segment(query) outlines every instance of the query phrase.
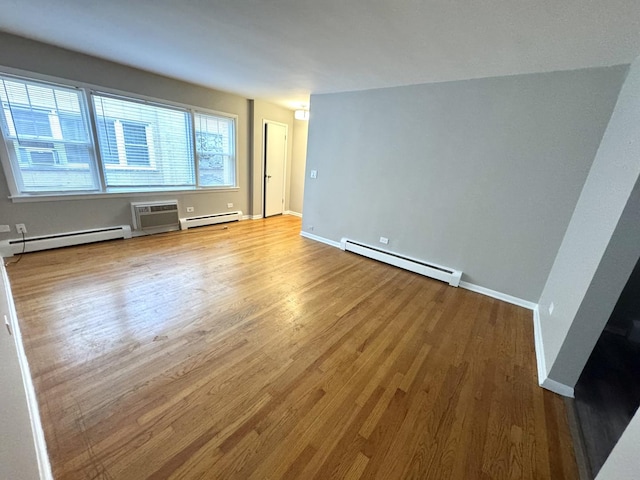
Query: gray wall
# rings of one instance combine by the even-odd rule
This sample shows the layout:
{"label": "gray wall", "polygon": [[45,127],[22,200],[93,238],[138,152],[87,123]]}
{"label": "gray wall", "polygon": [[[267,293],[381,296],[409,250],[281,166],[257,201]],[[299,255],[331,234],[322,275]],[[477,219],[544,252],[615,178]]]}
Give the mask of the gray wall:
{"label": "gray wall", "polygon": [[298,213],[302,213],[303,209],[303,202],[305,178],[306,156],[307,149],[308,127],[309,121],[295,120],[294,125],[293,145],[292,156],[290,186],[290,201],[289,210]]}
{"label": "gray wall", "polygon": [[[261,131],[254,132],[252,112],[253,101],[235,95],[190,84],[4,33],[0,33],[0,66],[4,66],[119,90],[237,115],[238,159],[238,188],[234,190],[191,193],[160,193],[149,195],[114,196],[107,198],[83,198],[79,200],[62,200],[15,203],[8,199],[9,191],[4,172],[0,170],[0,224],[10,224],[13,230],[15,223],[26,223],[29,236],[131,223],[130,201],[179,199],[182,216],[186,216],[186,206],[194,206],[194,215],[224,212],[230,210],[242,210],[244,214],[257,215],[261,213],[261,202],[255,203],[252,190],[254,185],[253,176],[258,175],[257,183],[259,187],[262,176],[261,153],[254,162],[254,141],[259,151],[262,147]],[[260,124],[262,116],[287,123],[293,128],[293,112],[278,106],[256,100]],[[15,238],[17,234],[13,231],[9,233],[0,233],[0,239]],[[227,203],[235,204],[231,209],[227,208]],[[261,190],[255,196],[261,199]],[[291,141],[287,152],[291,153]]]}
{"label": "gray wall", "polygon": [[[636,61],[631,67],[572,218],[539,302],[541,328],[548,378],[569,386],[574,386],[625,285],[640,255],[640,61]],[[553,314],[549,314],[549,305],[554,304]]]}
{"label": "gray wall", "polygon": [[[337,241],[343,236],[378,246],[379,235],[390,238],[389,250],[463,270],[463,280],[537,303],[628,69],[627,65],[614,67],[486,79],[312,96],[304,206],[304,230]],[[310,180],[308,171],[318,169],[318,179]]]}

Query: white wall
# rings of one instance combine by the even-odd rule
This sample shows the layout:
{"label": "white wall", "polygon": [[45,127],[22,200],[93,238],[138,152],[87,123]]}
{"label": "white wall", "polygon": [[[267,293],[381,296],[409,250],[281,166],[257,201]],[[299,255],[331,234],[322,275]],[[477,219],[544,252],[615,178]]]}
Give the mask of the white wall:
{"label": "white wall", "polygon": [[[377,246],[379,235],[390,238],[389,250],[462,270],[466,281],[537,303],[627,72],[627,66],[604,68],[495,78],[312,96],[304,203],[304,230],[337,242],[344,236]],[[309,179],[309,169],[318,170],[318,179]]]}
{"label": "white wall", "polygon": [[290,197],[289,210],[298,213],[302,213],[303,209],[303,202],[305,178],[306,159],[308,130],[308,121],[296,120],[294,122],[293,147],[291,167],[290,190]]}
{"label": "white wall", "polygon": [[[42,478],[49,478],[50,470],[46,454],[40,458],[40,468],[38,456],[36,452],[36,443],[27,403],[27,391],[23,379],[23,375],[30,375],[28,371],[22,372],[18,352],[21,345],[18,335],[17,324],[7,276],[5,271],[4,264],[0,264],[0,317],[2,325],[0,325],[0,385],[2,386],[0,396],[0,479],[23,480],[31,480]],[[5,318],[10,320],[12,335],[6,330],[4,323]],[[39,417],[35,416],[35,422],[39,425]],[[38,469],[42,468],[42,477]],[[43,448],[40,452],[45,453]]]}
{"label": "white wall", "polygon": [[[585,184],[540,299],[540,318],[546,368],[550,379],[570,387],[574,386],[625,285],[640,255],[640,62],[636,61],[631,68]],[[554,304],[553,314],[549,314],[550,303]]]}
{"label": "white wall", "polygon": [[637,412],[634,416],[598,474],[595,480],[637,480],[640,476],[640,458],[638,455],[638,448],[640,445],[640,412]]}

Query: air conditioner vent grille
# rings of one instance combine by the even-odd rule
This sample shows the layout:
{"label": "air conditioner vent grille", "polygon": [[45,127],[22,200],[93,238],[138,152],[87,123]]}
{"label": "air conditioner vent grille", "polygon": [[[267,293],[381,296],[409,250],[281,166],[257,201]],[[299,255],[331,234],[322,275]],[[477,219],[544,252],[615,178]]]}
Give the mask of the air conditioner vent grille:
{"label": "air conditioner vent grille", "polygon": [[135,231],[145,233],[157,233],[179,229],[179,217],[177,200],[160,202],[137,202],[131,204],[132,210],[132,220]]}

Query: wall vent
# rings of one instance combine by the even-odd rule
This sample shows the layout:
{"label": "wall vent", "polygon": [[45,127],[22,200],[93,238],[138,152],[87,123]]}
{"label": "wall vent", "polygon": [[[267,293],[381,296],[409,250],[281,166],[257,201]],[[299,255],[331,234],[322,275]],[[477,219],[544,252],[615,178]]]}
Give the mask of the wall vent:
{"label": "wall vent", "polygon": [[23,242],[24,244],[24,253],[89,243],[114,239],[131,238],[131,229],[129,225],[118,226],[60,233],[43,236],[29,237],[17,239],[6,240],[0,244],[0,256],[7,257],[23,252]]}
{"label": "wall vent", "polygon": [[373,247],[344,238],[340,242],[342,250],[352,252],[364,256],[435,279],[447,282],[450,286],[458,287],[460,282],[462,272],[457,270],[399,255],[395,253]]}
{"label": "wall vent", "polygon": [[170,231],[179,229],[179,223],[178,204],[177,200],[169,200],[171,201],[153,202],[139,202],[131,203],[132,213],[132,221],[134,229],[138,234],[150,234]]}
{"label": "wall vent", "polygon": [[235,211],[233,212],[229,212],[184,218],[180,218],[180,228],[184,230],[195,227],[210,225],[229,222],[238,221],[242,218],[242,211]]}

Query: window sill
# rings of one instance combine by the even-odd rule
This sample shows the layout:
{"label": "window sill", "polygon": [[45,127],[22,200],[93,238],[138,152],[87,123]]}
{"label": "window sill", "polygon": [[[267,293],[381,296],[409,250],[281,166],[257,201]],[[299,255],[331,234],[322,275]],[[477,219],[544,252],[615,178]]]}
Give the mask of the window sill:
{"label": "window sill", "polygon": [[49,201],[58,201],[81,200],[106,198],[159,196],[164,195],[169,196],[177,194],[203,194],[235,192],[239,191],[239,187],[218,187],[216,188],[186,188],[166,189],[149,191],[131,190],[120,190],[108,192],[93,192],[81,193],[77,192],[69,193],[51,193],[18,195],[7,197],[14,203],[19,203]]}

